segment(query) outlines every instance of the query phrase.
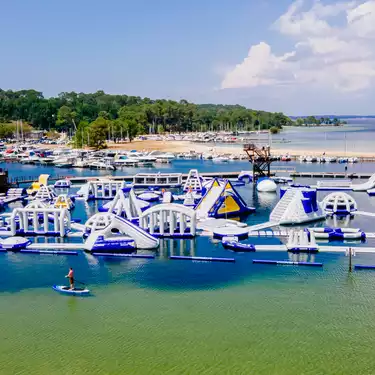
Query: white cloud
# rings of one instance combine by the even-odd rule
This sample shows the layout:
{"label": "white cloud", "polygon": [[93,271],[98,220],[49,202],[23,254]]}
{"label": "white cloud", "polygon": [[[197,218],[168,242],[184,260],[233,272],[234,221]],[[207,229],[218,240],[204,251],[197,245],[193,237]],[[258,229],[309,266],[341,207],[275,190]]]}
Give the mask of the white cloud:
{"label": "white cloud", "polygon": [[367,38],[375,38],[375,1],[371,0],[366,2],[351,10],[347,12],[347,20],[350,30],[354,31],[358,37]]}
{"label": "white cloud", "polygon": [[290,6],[286,13],[277,20],[274,25],[281,33],[288,35],[292,35],[296,36],[304,34],[311,35],[317,35],[324,34],[330,31],[330,27],[328,23],[323,19],[319,19],[316,11],[314,11],[314,6],[310,11],[304,12],[300,11],[305,1],[301,0],[297,0]]}
{"label": "white cloud", "polygon": [[289,54],[288,53],[282,56],[276,56],[272,54],[270,46],[266,42],[262,42],[257,45],[251,47],[247,56],[241,64],[239,64],[232,70],[227,73],[222,83],[222,88],[230,88],[253,87],[264,85],[270,85],[278,83],[278,77],[283,75],[283,71],[288,72],[288,63],[286,62],[288,58],[294,55],[294,52]]}
{"label": "white cloud", "polygon": [[375,0],[361,1],[339,2],[329,5],[317,0],[306,11],[307,0],[297,0],[289,8],[273,25],[278,32],[294,40],[295,46],[293,50],[279,56],[274,54],[270,45],[264,42],[251,46],[247,57],[225,74],[221,84],[221,89],[267,86],[276,84],[281,85],[296,86],[309,85],[319,89],[332,89],[343,92],[363,90],[372,86],[375,82],[375,51],[373,47],[375,40]]}

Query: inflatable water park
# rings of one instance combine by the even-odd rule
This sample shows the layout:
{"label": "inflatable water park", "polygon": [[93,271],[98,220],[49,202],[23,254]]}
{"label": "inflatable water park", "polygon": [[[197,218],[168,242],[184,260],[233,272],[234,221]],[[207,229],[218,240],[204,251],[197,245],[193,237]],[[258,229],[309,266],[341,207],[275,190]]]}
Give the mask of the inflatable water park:
{"label": "inflatable water park", "polygon": [[[341,185],[319,183],[315,186],[299,184],[287,177],[255,178],[252,171],[242,171],[237,178],[203,177],[197,169],[192,169],[183,179],[182,174],[143,173],[135,175],[132,182],[110,177],[90,178],[85,184],[77,185],[67,178],[49,184],[49,175],[43,174],[28,187],[10,188],[0,202],[4,212],[0,214],[0,251],[28,254],[73,256],[83,252],[95,257],[155,259],[155,252],[161,251],[165,239],[190,242],[198,237],[209,237],[213,243],[232,253],[253,253],[267,251],[278,251],[297,254],[303,253],[314,254],[321,252],[344,253],[353,242],[361,244],[355,251],[375,252],[375,248],[363,246],[368,240],[375,237],[375,233],[366,232],[356,227],[350,227],[350,221],[357,217],[375,217],[375,213],[363,210],[345,186],[346,181],[340,181]],[[257,211],[262,208],[250,204],[249,195],[267,199],[274,204],[266,221],[256,223]],[[200,255],[171,254],[169,260],[188,260],[200,262],[235,262],[235,257],[198,256]],[[352,192],[368,192],[375,183],[374,175],[366,183],[350,185]],[[85,288],[77,288],[74,293],[63,286],[55,285],[54,290],[64,294],[84,295],[88,293]],[[91,211],[85,220],[75,214],[76,204],[88,206]],[[290,264],[282,261],[264,261],[257,259],[253,264]],[[345,226],[327,224],[333,221],[345,220]],[[270,238],[279,240],[278,244],[266,243]],[[322,196],[323,184],[328,191]],[[293,261],[293,265],[300,265]]]}

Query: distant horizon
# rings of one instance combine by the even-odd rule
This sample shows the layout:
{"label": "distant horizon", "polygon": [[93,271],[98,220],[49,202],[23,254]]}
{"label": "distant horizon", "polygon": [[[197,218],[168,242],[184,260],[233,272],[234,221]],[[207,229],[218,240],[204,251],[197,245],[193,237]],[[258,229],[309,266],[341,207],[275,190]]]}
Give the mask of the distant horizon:
{"label": "distant horizon", "polygon": [[346,119],[371,119],[375,118],[375,115],[340,115],[336,114],[324,115],[300,115],[302,116],[294,115],[289,115],[285,114],[290,118],[293,119],[302,118],[306,118],[310,116],[312,116],[319,119],[322,118],[328,118],[333,119],[331,118]]}

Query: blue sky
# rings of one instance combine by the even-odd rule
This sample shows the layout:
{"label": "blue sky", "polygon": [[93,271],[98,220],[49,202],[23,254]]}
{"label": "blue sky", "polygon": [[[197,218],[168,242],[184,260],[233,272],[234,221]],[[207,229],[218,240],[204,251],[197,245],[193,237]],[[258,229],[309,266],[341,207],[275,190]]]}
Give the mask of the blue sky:
{"label": "blue sky", "polygon": [[[157,98],[186,99],[200,103],[239,103],[251,108],[285,112],[289,114],[320,113],[365,114],[374,113],[370,96],[374,95],[375,59],[369,49],[375,35],[375,4],[374,0],[350,2],[296,0],[192,0],[188,1],[68,0],[61,2],[48,0],[3,0],[0,4],[0,87],[4,89],[34,88],[49,96],[65,91],[92,92],[101,89],[109,93],[122,93]],[[360,58],[353,62],[349,52],[351,45],[360,46]],[[365,30],[358,30],[358,24],[371,25]],[[363,18],[356,23],[358,14]]]}

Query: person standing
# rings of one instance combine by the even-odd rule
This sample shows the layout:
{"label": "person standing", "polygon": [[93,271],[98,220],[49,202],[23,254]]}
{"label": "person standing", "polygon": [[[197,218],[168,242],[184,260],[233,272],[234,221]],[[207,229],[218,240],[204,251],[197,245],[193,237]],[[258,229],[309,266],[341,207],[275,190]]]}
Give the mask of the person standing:
{"label": "person standing", "polygon": [[74,290],[74,273],[73,268],[70,267],[68,274],[67,273],[66,278],[69,278],[70,286],[70,290]]}

